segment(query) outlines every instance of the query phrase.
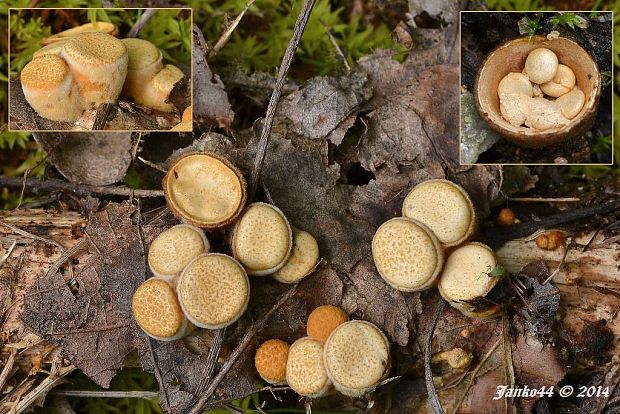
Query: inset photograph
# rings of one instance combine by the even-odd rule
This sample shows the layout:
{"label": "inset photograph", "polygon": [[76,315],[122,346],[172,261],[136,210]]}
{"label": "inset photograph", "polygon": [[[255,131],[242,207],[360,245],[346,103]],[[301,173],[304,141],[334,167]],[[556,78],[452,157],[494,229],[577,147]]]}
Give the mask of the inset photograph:
{"label": "inset photograph", "polygon": [[460,12],[461,44],[460,144],[460,164],[593,164],[608,165],[613,163],[613,105],[612,94],[613,64],[612,57],[612,12],[589,12]]}
{"label": "inset photograph", "polygon": [[9,127],[10,131],[78,131],[101,130],[128,131],[192,131],[191,92],[192,8],[164,9],[94,9],[9,9],[9,21],[10,44]]}

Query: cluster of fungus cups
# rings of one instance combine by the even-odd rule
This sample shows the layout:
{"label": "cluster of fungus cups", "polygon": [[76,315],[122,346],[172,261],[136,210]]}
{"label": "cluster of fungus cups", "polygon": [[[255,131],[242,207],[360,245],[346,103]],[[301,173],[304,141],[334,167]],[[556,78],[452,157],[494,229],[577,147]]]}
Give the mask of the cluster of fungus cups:
{"label": "cluster of fungus cups", "polygon": [[95,108],[104,103],[115,103],[121,95],[133,98],[136,103],[164,112],[172,112],[175,108],[167,102],[171,91],[176,83],[185,77],[183,72],[175,66],[162,64],[162,55],[160,50],[150,42],[140,39],[116,39],[117,29],[113,24],[100,22],[95,24],[90,23],[67,30],[46,39],[44,47],[34,53],[33,58],[23,69],[20,76],[22,88],[27,102],[41,117],[55,121],[73,122],[78,120],[86,110]]}
{"label": "cluster of fungus cups", "polygon": [[[246,183],[240,171],[224,157],[209,152],[197,152],[183,155],[172,164],[162,182],[168,208],[182,223],[160,233],[150,244],[148,255],[149,267],[154,276],[137,289],[133,301],[133,311],[136,322],[148,335],[161,340],[172,340],[180,338],[192,328],[220,329],[237,321],[245,311],[249,302],[250,288],[248,275],[271,275],[285,283],[296,283],[314,271],[320,260],[317,241],[309,233],[295,229],[294,233],[286,217],[277,207],[264,203],[253,203],[244,208],[247,196]],[[210,251],[210,244],[204,232],[224,228],[234,223],[231,241],[232,256]],[[173,334],[163,335],[153,325],[157,317],[183,322]]]}
{"label": "cluster of fungus cups", "polygon": [[255,366],[260,376],[267,382],[280,385],[287,384],[299,395],[310,398],[317,398],[326,394],[331,387],[343,394],[352,397],[360,397],[374,390],[387,375],[390,369],[390,348],[388,339],[379,328],[370,322],[359,320],[349,320],[348,315],[340,308],[330,305],[323,305],[315,309],[308,318],[307,336],[296,340],[291,346],[279,339],[270,339],[260,345],[255,356]]}
{"label": "cluster of fungus cups", "polygon": [[402,208],[403,217],[394,218],[382,224],[377,230],[372,241],[372,255],[378,272],[385,282],[399,291],[410,292],[426,290],[438,285],[440,294],[453,306],[469,316],[487,316],[493,313],[487,306],[482,313],[472,302],[487,295],[497,283],[498,278],[489,275],[498,263],[495,255],[491,249],[480,243],[467,243],[476,230],[476,214],[474,206],[467,192],[456,184],[444,179],[437,179],[423,182],[414,187],[404,200]]}

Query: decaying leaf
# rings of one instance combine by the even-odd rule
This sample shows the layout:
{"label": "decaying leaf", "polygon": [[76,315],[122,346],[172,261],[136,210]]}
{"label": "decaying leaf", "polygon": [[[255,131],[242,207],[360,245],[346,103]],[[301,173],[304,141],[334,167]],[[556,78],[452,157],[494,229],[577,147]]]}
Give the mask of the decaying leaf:
{"label": "decaying leaf", "polygon": [[192,61],[193,69],[193,113],[195,122],[203,122],[224,128],[230,127],[234,118],[234,113],[231,108],[224,86],[218,75],[214,74],[209,67],[206,58],[206,43],[201,30],[194,25],[192,33],[193,33]]}

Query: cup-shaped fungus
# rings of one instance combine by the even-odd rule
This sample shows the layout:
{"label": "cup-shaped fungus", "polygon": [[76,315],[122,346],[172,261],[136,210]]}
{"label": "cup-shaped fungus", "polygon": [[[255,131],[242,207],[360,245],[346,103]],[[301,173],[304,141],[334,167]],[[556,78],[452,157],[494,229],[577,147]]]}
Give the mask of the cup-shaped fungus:
{"label": "cup-shaped fungus", "polygon": [[183,72],[174,65],[162,65],[162,53],[155,45],[146,40],[134,38],[122,40],[128,51],[129,57],[128,71],[123,90],[123,95],[131,97],[139,104],[164,112],[170,112],[174,111],[174,106],[166,102],[174,85],[184,77]]}
{"label": "cup-shaped fungus", "polygon": [[461,244],[471,236],[475,228],[476,216],[474,207],[468,194],[463,188],[456,184],[444,179],[435,179],[420,183],[412,189],[403,202],[402,213],[404,217],[415,219],[429,227],[443,245],[449,247]]}
{"label": "cup-shaped fungus", "polygon": [[307,328],[307,336],[324,343],[332,332],[339,326],[349,320],[347,313],[342,309],[336,306],[330,305],[323,305],[314,309],[308,317]]}
{"label": "cup-shaped fungus", "polygon": [[166,200],[169,207],[174,215],[181,220],[202,228],[219,228],[231,223],[242,211],[246,198],[246,183],[241,173],[226,159],[217,155],[209,153],[191,153],[179,159],[171,166],[162,183]]}
{"label": "cup-shaped fungus", "polygon": [[317,241],[310,233],[293,228],[293,246],[290,256],[282,268],[275,272],[273,276],[277,280],[283,283],[297,283],[315,270],[320,260],[319,247]]}
{"label": "cup-shaped fungus", "polygon": [[387,374],[390,368],[390,356],[389,343],[382,331],[373,324],[365,321],[352,320],[337,327],[328,338],[324,346],[324,362],[327,374],[336,389],[346,396],[355,397],[360,397],[374,390],[377,385]]}
{"label": "cup-shaped fungus", "polygon": [[157,276],[170,279],[178,276],[187,265],[193,260],[200,255],[209,252],[210,246],[204,232],[200,229],[187,224],[180,224],[164,231],[157,236],[152,242],[149,248],[148,255],[148,263],[152,272]]}
{"label": "cup-shaped fungus", "polygon": [[246,269],[248,274],[260,276],[271,274],[283,267],[290,255],[292,248],[292,229],[286,217],[281,210],[271,204],[256,202],[247,206],[238,220],[234,229],[231,244],[233,255]]}
{"label": "cup-shaped fungus", "polygon": [[68,39],[60,53],[69,66],[80,92],[80,96],[84,107],[96,107],[101,104],[115,102],[120,95],[127,72],[128,58],[127,50],[121,41],[113,36],[100,32],[86,32]]}
{"label": "cup-shaped fungus", "polygon": [[311,338],[306,337],[297,340],[291,346],[289,350],[286,372],[286,381],[291,388],[300,395],[312,398],[317,398],[325,394],[329,386],[329,379],[327,375],[323,361],[323,347],[322,343]]}
{"label": "cup-shaped fungus", "polygon": [[42,55],[48,54],[52,54],[60,56],[63,47],[66,42],[66,38],[49,44],[38,50],[33,53],[33,59]]}
{"label": "cup-shaped fungus", "polygon": [[66,62],[56,54],[44,54],[35,58],[25,66],[20,75],[22,88],[26,99],[29,104],[41,117],[55,121],[65,121],[69,122],[77,120],[83,112],[83,108],[73,76]]}
{"label": "cup-shaped fungus", "polygon": [[381,225],[375,234],[372,241],[372,254],[377,271],[386,282],[397,290],[408,292],[424,290],[433,286],[440,271],[443,263],[443,252],[440,242],[430,229],[419,221],[407,218],[394,218]]}
{"label": "cup-shaped fungus", "polygon": [[193,260],[182,272],[177,283],[177,292],[180,304],[186,317],[196,326],[209,329],[219,329],[230,325],[239,319],[246,309],[249,301],[249,281],[246,273],[242,266],[233,258],[223,254],[215,253],[208,253]]}
{"label": "cup-shaped fungus", "polygon": [[286,342],[278,339],[269,339],[260,345],[255,354],[255,366],[261,378],[267,382],[274,385],[282,385],[286,383],[286,369],[290,345]]}
{"label": "cup-shaped fungus", "polygon": [[156,278],[150,278],[140,285],[134,294],[132,300],[132,308],[134,317],[137,323],[144,332],[152,338],[164,341],[169,341],[181,338],[191,331],[193,327],[184,315],[178,301],[176,292],[171,284],[164,280]]}
{"label": "cup-shaped fungus", "polygon": [[497,255],[487,246],[480,243],[467,243],[451,252],[447,259],[439,281],[438,288],[441,295],[446,301],[466,315],[482,317],[491,315],[497,310],[495,306],[486,306],[480,303],[483,299],[495,286],[500,278],[492,274],[498,264]]}

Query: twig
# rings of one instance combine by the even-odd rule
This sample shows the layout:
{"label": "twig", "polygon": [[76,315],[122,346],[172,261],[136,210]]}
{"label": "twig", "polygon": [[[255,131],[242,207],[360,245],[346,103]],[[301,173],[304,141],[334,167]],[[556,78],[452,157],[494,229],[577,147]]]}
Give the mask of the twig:
{"label": "twig", "polygon": [[[509,323],[506,311],[502,315],[502,332],[505,369],[504,371],[505,375],[505,382],[511,387],[509,388],[514,388],[515,384],[515,377],[512,353],[512,350],[508,335],[508,325]],[[510,413],[509,409],[513,407],[513,398],[504,398],[506,414]]]}
{"label": "twig", "polygon": [[[68,191],[80,196],[85,196],[94,194],[103,195],[125,196],[128,197],[132,195],[139,198],[144,198],[163,197],[165,193],[161,190],[153,190],[133,189],[123,186],[97,186],[82,184],[77,184],[57,179],[40,180],[38,179],[30,178],[26,180],[26,187],[33,192],[42,191],[52,192],[59,191]],[[22,183],[22,179],[18,177],[0,177],[0,187],[13,187],[11,188],[21,187]]]}
{"label": "twig", "polygon": [[[0,265],[1,267],[8,258],[9,258],[13,251],[17,243],[17,241],[13,239],[12,243],[6,252],[1,256],[0,257]],[[1,390],[1,386],[0,388]]]}
{"label": "twig", "polygon": [[249,344],[252,339],[274,312],[278,309],[295,294],[298,284],[294,285],[279,297],[274,305],[268,312],[264,314],[262,318],[254,323],[246,333],[232,353],[224,363],[221,369],[211,382],[206,390],[200,397],[198,401],[191,410],[189,414],[198,414],[202,413],[207,404],[208,400],[212,396],[216,389]]}
{"label": "twig", "polygon": [[580,198],[573,197],[559,198],[548,198],[526,197],[515,197],[513,198],[508,198],[507,201],[522,202],[577,202],[581,201]]}
{"label": "twig", "polygon": [[73,390],[59,390],[57,391],[53,391],[49,394],[55,395],[75,397],[100,398],[138,398],[150,400],[158,399],[158,393],[154,391],[95,391]]}
{"label": "twig", "polygon": [[572,240],[573,242],[572,238],[569,243],[565,246],[563,255],[561,260],[557,267],[543,283],[544,284],[549,283],[559,272],[564,265],[566,258],[571,246],[572,246]]}
{"label": "twig", "polygon": [[81,329],[61,331],[54,331],[44,334],[49,336],[66,335],[80,334],[87,333],[94,333],[99,332],[119,329],[126,328],[131,325],[127,323],[128,324],[120,324],[100,327],[94,328]]}
{"label": "twig", "polygon": [[435,386],[433,381],[433,377],[431,365],[432,341],[434,332],[439,319],[445,307],[446,301],[440,297],[440,301],[436,307],[431,321],[426,333],[424,352],[424,366],[426,387],[429,400],[435,414],[444,414],[444,411],[439,400]]}
{"label": "twig", "polygon": [[0,224],[8,228],[13,231],[13,232],[25,237],[44,242],[53,245],[57,247],[62,251],[66,250],[62,245],[54,240],[38,236],[21,229],[17,227],[7,223],[0,220]]}
{"label": "twig", "polygon": [[199,384],[195,395],[200,395],[204,393],[212,377],[216,367],[218,358],[225,335],[226,328],[222,328],[216,330],[212,339],[210,348],[209,353],[207,357],[206,368],[205,373]]}
{"label": "twig", "polygon": [[479,370],[480,370],[487,360],[495,351],[498,347],[504,340],[501,336],[496,342],[480,361],[474,370],[469,380],[465,389],[459,398],[458,402],[453,409],[451,414],[455,414],[457,413],[474,381]]}
{"label": "twig", "polygon": [[301,38],[311,13],[315,0],[306,0],[296,22],[293,35],[284,55],[278,74],[275,87],[270,98],[263,127],[261,133],[258,144],[258,149],[255,158],[250,181],[250,187],[248,199],[253,199],[256,191],[258,182],[260,178],[268,145],[270,135],[274,120],[277,107],[285,81],[286,76],[290,68],[292,60]]}
{"label": "twig", "polygon": [[231,36],[234,31],[248,10],[253,4],[256,0],[249,0],[246,4],[244,8],[230,25],[226,29],[222,34],[208,54],[207,58],[213,58],[223,46],[227,43]]}
{"label": "twig", "polygon": [[14,409],[16,414],[20,414],[26,412],[34,404],[39,401],[52,389],[64,381],[64,377],[76,369],[74,365],[69,365],[69,366],[61,368],[56,376],[52,377],[51,375],[43,380],[35,389],[30,392],[23,398],[22,398]]}
{"label": "twig", "polygon": [[92,130],[103,130],[107,122],[108,116],[114,105],[113,103],[102,103],[97,109],[93,125]]}
{"label": "twig", "polygon": [[61,256],[55,261],[46,274],[46,278],[48,279],[56,273],[60,268],[69,258],[83,249],[87,244],[90,240],[88,237],[84,237],[77,243],[74,246],[63,252]]}
{"label": "twig", "polygon": [[339,59],[343,64],[347,73],[351,70],[345,55],[342,49],[337,42],[337,41],[333,35],[332,31],[321,19],[320,21],[324,28],[328,36],[338,55]]}
{"label": "twig", "polygon": [[126,37],[129,38],[133,38],[137,37],[139,33],[148,21],[157,11],[157,9],[148,8],[144,12],[132,27],[128,33]]}
{"label": "twig", "polygon": [[15,360],[17,353],[17,348],[11,348],[9,356],[4,364],[4,366],[0,374],[0,390],[2,390],[13,368]]}
{"label": "twig", "polygon": [[585,218],[589,218],[596,214],[603,214],[608,213],[620,208],[620,201],[615,200],[593,206],[564,212],[546,217],[536,222],[527,222],[506,227],[507,228],[495,228],[485,231],[485,235],[489,246],[493,248],[499,247],[508,241],[524,237],[529,235],[542,228],[546,228]]}
{"label": "twig", "polygon": [[48,156],[46,154],[36,165],[26,170],[23,175],[23,179],[22,186],[18,203],[14,210],[18,210],[20,207],[22,203],[24,194],[25,193],[26,183],[27,178],[29,177],[32,171],[38,167],[47,160]]}
{"label": "twig", "polygon": [[148,166],[159,171],[164,172],[162,173],[167,173],[166,169],[159,165],[143,158],[144,157],[139,156],[136,158]]}

